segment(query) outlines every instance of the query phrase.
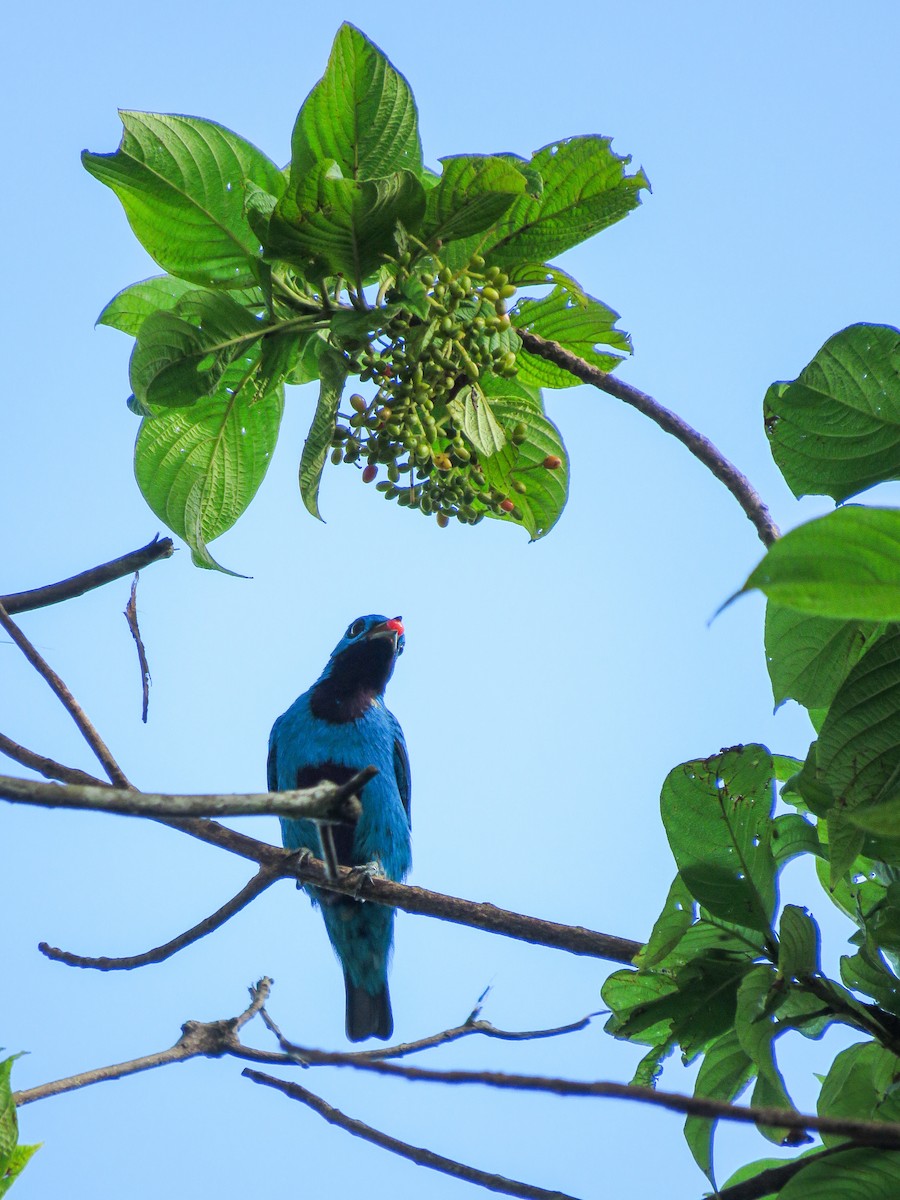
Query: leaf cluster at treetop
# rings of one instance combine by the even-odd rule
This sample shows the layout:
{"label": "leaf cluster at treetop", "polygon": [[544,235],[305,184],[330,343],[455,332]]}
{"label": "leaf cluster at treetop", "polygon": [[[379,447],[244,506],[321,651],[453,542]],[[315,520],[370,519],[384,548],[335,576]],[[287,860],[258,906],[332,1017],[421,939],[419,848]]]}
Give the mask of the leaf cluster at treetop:
{"label": "leaf cluster at treetop", "polygon": [[[137,239],[167,273],[127,287],[106,306],[98,320],[136,337],[130,368],[131,408],[143,418],[134,453],[137,482],[152,510],[190,545],[197,565],[217,568],[207,544],[233,525],[259,488],[276,444],[286,385],[320,380],[320,392],[299,470],[301,495],[309,511],[318,517],[318,487],[326,458],[353,465],[388,498],[446,523],[476,524],[486,516],[522,525],[534,539],[546,534],[560,517],[568,492],[568,460],[559,432],[545,414],[540,388],[576,386],[571,374],[523,350],[516,329],[537,332],[609,371],[631,350],[614,313],[548,260],[624,217],[637,206],[648,181],[599,136],[574,137],[546,146],[528,160],[509,154],[444,158],[440,176],[423,164],[415,102],[406,80],[360,31],[345,23],[336,37],[325,73],[303,104],[293,129],[291,162],[282,171],[253,145],[216,123],[191,117],[123,111],[123,139],[115,154],[84,153],[84,166],[117,194]],[[347,411],[340,411],[346,383],[353,376],[372,390],[352,393]],[[513,300],[520,287],[552,288],[542,299]]]}

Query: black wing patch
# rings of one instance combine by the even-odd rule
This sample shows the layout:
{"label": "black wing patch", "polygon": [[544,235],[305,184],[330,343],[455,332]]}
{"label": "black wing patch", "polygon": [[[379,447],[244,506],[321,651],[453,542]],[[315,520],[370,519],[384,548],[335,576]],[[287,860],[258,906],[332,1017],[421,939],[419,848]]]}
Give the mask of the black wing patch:
{"label": "black wing patch", "polygon": [[399,738],[394,738],[393,757],[395,775],[400,798],[407,816],[408,822],[411,828],[411,787],[410,766],[408,756],[404,742]]}
{"label": "black wing patch", "polygon": [[[295,784],[298,789],[309,788],[327,780],[336,784],[344,784],[358,772],[353,768],[328,761],[320,764],[304,766],[298,769]],[[330,826],[339,865],[350,866],[358,865],[357,857],[354,853],[354,842],[356,830],[355,824],[334,824]]]}
{"label": "black wing patch", "polygon": [[270,745],[268,753],[267,766],[267,787],[270,792],[279,790],[277,782],[277,754],[276,745],[273,739]]}

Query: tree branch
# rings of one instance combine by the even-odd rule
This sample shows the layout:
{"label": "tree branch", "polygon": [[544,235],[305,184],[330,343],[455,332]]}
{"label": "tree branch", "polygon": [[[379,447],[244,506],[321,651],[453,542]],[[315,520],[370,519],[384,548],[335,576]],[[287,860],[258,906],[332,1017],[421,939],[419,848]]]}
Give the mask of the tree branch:
{"label": "tree branch", "polygon": [[543,358],[566,370],[575,377],[630,405],[659,425],[664,431],[674,436],[726,486],[753,524],[761,541],[768,547],[780,536],[779,529],[772,519],[768,509],[748,479],[705,437],[676,414],[661,405],[652,397],[613,375],[589,364],[557,343],[518,327],[517,333],[527,351]]}
{"label": "tree branch", "polygon": [[137,614],[136,591],[140,573],[136,572],[131,587],[130,596],[124,614],[129,630],[136,645],[141,675],[142,693],[142,722],[146,724],[148,717],[150,674],[146,652],[140,631]]}
{"label": "tree branch", "polygon": [[59,582],[41,587],[0,597],[0,605],[10,614],[48,606],[76,597],[112,581],[129,575],[154,562],[170,557],[174,551],[173,541],[167,537],[160,539],[158,535],[150,543],[139,549]]}
{"label": "tree branch", "polygon": [[558,1191],[552,1191],[484,1171],[399,1140],[341,1112],[313,1093],[302,1087],[247,1068],[241,1073],[248,1079],[281,1092],[290,1098],[305,1104],[327,1121],[351,1134],[415,1163],[477,1185],[491,1191],[532,1200],[576,1200],[571,1195]]}
{"label": "tree branch", "polygon": [[55,808],[67,808],[142,817],[264,816],[277,815],[333,822],[355,822],[362,811],[356,795],[377,772],[375,767],[367,767],[345,783],[338,785],[326,781],[311,788],[273,793],[189,795],[152,794],[124,788],[84,785],[61,785],[0,775],[0,798],[13,802]]}
{"label": "tree branch", "polygon": [[66,783],[107,788],[109,784],[88,773],[61,764],[54,760],[30,750],[0,733],[0,753],[41,774],[46,778],[58,780]]}
{"label": "tree branch", "polygon": [[215,930],[241,910],[280,877],[272,868],[260,867],[258,873],[233,897],[212,914],[188,930],[160,946],[137,955],[116,958],[79,956],[41,942],[38,946],[39,951],[52,960],[76,967],[97,969],[104,971],[132,969],[161,962]]}
{"label": "tree branch", "polygon": [[677,1112],[710,1118],[846,1136],[857,1144],[887,1149],[900,1149],[900,1123],[815,1116],[778,1108],[737,1105],[704,1097],[692,1096],[658,1090],[650,1087],[604,1081],[584,1081],[486,1071],[434,1070],[319,1052],[317,1065],[342,1066],[408,1080],[456,1085],[477,1084],[506,1090],[529,1091],[565,1096],[614,1098],[651,1104]]}
{"label": "tree branch", "polygon": [[49,685],[72,717],[83,736],[97,757],[112,782],[122,788],[130,788],[130,783],[97,731],[62,680],[52,669],[29,640],[12,620],[4,606],[0,602],[0,624],[9,634],[29,662]]}

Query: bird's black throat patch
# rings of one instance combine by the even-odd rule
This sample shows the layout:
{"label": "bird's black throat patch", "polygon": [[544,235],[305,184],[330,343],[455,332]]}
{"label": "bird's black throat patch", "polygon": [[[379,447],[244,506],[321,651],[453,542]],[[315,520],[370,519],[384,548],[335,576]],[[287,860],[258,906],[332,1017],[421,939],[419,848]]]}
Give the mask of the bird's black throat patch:
{"label": "bird's black throat patch", "polygon": [[313,717],[333,723],[345,723],[357,720],[368,711],[376,697],[382,694],[393,671],[395,659],[393,640],[386,637],[376,637],[353,644],[339,654],[331,663],[328,671],[311,690],[310,706]]}

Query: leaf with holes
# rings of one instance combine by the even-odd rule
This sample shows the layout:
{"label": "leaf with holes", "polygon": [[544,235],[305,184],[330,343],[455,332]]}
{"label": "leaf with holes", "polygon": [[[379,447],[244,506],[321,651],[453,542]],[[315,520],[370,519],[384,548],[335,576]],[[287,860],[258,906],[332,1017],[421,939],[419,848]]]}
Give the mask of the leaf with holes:
{"label": "leaf with holes", "polygon": [[124,111],[120,113],[124,129],[120,146],[114,154],[83,153],[82,162],[89,172],[117,193],[133,231],[143,246],[165,271],[203,286],[232,288],[255,283],[260,243],[245,217],[243,184],[246,179],[276,197],[284,190],[284,177],[275,164],[249,142],[216,123],[192,117]]}
{"label": "leaf with holes", "polygon": [[432,245],[437,238],[443,241],[468,237],[491,227],[526,189],[528,180],[512,159],[495,156],[455,156],[441,160],[442,174],[435,186],[428,192],[427,207],[421,237]]}
{"label": "leaf with holes", "polygon": [[765,632],[766,657],[776,706],[790,697],[808,708],[827,708],[849,671],[886,627],[884,622],[850,621],[818,616],[784,607],[771,601],[767,604]]}
{"label": "leaf with holes", "polygon": [[769,750],[756,744],[729,749],[706,760],[696,760],[674,768],[665,781],[661,796],[662,815],[671,847],[682,878],[696,900],[718,917],[768,934],[776,903],[776,871],[771,846],[774,768]]}
{"label": "leaf with holes", "polygon": [[[604,371],[612,371],[631,350],[630,340],[626,334],[614,327],[619,315],[599,301],[578,290],[557,286],[551,294],[541,300],[522,300],[511,315],[515,327],[556,342],[590,364]],[[518,376],[523,383],[556,388],[579,386],[581,381],[564,369],[523,349],[517,354]],[[612,347],[624,353],[612,353],[601,350],[601,346]]]}

